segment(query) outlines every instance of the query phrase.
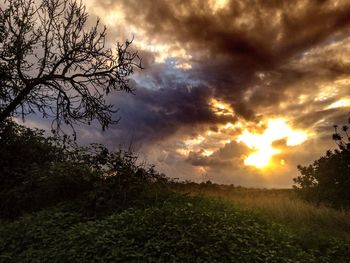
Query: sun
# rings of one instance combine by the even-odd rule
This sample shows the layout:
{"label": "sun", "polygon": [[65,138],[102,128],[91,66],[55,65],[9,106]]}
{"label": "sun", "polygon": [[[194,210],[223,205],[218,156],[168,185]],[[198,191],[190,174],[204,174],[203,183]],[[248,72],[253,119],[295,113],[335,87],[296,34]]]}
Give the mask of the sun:
{"label": "sun", "polygon": [[258,151],[251,154],[244,160],[244,164],[248,166],[254,166],[257,168],[264,168],[268,166],[273,155],[277,154],[281,151],[279,151],[271,147],[268,147],[260,149]]}
{"label": "sun", "polygon": [[273,146],[273,142],[283,139],[286,139],[286,146],[295,146],[301,144],[307,140],[308,136],[307,132],[300,130],[294,130],[288,125],[286,120],[282,118],[276,119],[271,119],[267,121],[267,127],[263,133],[253,133],[245,129],[242,134],[238,137],[236,141],[245,143],[249,148],[253,150],[251,154],[244,159],[244,164],[248,166],[253,166],[257,168],[262,169],[268,167],[271,163],[272,157],[277,154],[281,153],[281,150],[277,149]]}

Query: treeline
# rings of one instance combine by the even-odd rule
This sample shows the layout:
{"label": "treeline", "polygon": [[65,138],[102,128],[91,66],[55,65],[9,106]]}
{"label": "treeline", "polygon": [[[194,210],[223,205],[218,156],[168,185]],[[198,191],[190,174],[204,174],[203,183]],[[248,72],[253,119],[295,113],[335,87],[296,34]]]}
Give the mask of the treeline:
{"label": "treeline", "polygon": [[129,151],[120,150],[116,152],[111,152],[102,145],[94,144],[87,147],[79,147],[75,145],[65,137],[59,137],[55,136],[45,137],[42,130],[28,128],[17,124],[12,121],[8,121],[0,129],[0,217],[10,219],[51,206],[62,204],[68,204],[87,215],[95,217],[131,206],[145,206],[157,201],[162,195],[169,194],[165,189],[168,179],[162,174],[155,171],[153,166],[137,163],[137,157]]}
{"label": "treeline", "polygon": [[[219,185],[209,181],[198,184],[191,182],[177,182],[156,171],[153,166],[138,162],[137,157],[130,151],[121,150],[114,152],[109,151],[105,146],[98,144],[93,144],[87,147],[79,147],[65,136],[44,136],[44,130],[31,129],[7,120],[0,128],[0,218],[7,219],[17,218],[25,213],[35,212],[51,206],[62,205],[70,206],[75,209],[90,217],[97,217],[132,206],[146,207],[161,200],[172,194],[172,189],[177,192],[226,191],[237,191],[242,190],[251,194],[256,194],[253,189],[248,189],[232,185]],[[347,126],[342,126],[343,135],[336,129],[333,138],[338,144],[339,150],[329,151],[311,165],[305,167],[299,166],[300,175],[294,179],[294,188],[298,196],[308,201],[318,204],[324,204],[339,208],[350,208],[350,143],[347,134]]]}

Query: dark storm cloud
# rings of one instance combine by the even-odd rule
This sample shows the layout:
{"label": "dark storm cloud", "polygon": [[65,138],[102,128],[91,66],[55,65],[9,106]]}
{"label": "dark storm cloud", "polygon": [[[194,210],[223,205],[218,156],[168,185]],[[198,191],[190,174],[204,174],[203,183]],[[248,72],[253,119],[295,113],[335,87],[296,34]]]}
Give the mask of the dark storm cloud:
{"label": "dark storm cloud", "polygon": [[188,87],[183,84],[179,84],[171,87],[165,87],[154,90],[140,86],[137,87],[137,95],[133,96],[129,94],[121,94],[112,100],[121,108],[118,114],[122,117],[116,129],[122,130],[124,134],[124,138],[130,137],[137,142],[141,141],[152,142],[156,140],[162,140],[175,133],[180,127],[187,126],[192,126],[193,128],[197,125],[211,123],[223,123],[228,121],[228,117],[221,117],[214,115],[212,111],[208,108],[208,99],[213,92],[210,88],[203,86]]}
{"label": "dark storm cloud", "polygon": [[242,161],[241,156],[248,153],[249,149],[243,144],[234,142],[231,142],[226,144],[216,152],[209,156],[203,156],[201,151],[197,152],[191,152],[187,158],[186,162],[190,163],[195,166],[199,166],[215,168],[229,168],[233,169]]}
{"label": "dark storm cloud", "polygon": [[[190,71],[192,78],[197,79],[214,88],[214,95],[230,102],[238,113],[247,118],[253,117],[257,107],[275,104],[286,99],[284,92],[290,86],[312,76],[317,77],[325,77],[325,70],[331,76],[348,73],[349,66],[327,59],[322,56],[306,68],[296,68],[291,65],[292,62],[298,62],[308,50],[343,39],[349,34],[350,16],[350,3],[339,1],[337,5],[332,1],[229,1],[226,7],[214,13],[208,1],[185,1],[181,0],[163,1],[154,1],[148,0],[142,1],[142,9],[139,1],[133,0],[129,1],[116,0],[114,1],[102,1],[98,3],[107,10],[117,6],[127,15],[127,22],[146,31],[148,37],[166,43],[177,43],[191,54],[193,67]],[[254,93],[250,98],[243,100],[245,94],[248,88],[254,89]],[[264,73],[267,78],[259,78],[257,73]],[[318,63],[324,64],[322,72]],[[157,74],[164,74],[160,70]]]}
{"label": "dark storm cloud", "polygon": [[233,166],[233,161],[231,160],[224,160],[216,158],[211,157],[207,157],[200,155],[194,154],[190,154],[187,161],[193,165],[194,166],[208,167],[208,166],[212,168],[224,168],[222,169],[228,168],[232,168]]}
{"label": "dark storm cloud", "polygon": [[[193,69],[191,73],[193,77],[207,83],[215,88],[215,95],[231,102],[237,112],[246,117],[252,117],[256,106],[280,102],[285,98],[283,92],[289,85],[313,74],[319,77],[319,67],[296,69],[289,66],[291,60],[303,56],[304,52],[320,45],[324,45],[331,41],[344,38],[349,33],[350,15],[350,3],[339,1],[337,6],[331,1],[229,1],[226,7],[214,13],[208,1],[185,1],[181,0],[163,1],[154,1],[148,0],[142,1],[142,8],[139,1],[133,0],[116,0],[112,1],[99,1],[98,5],[102,6],[105,10],[122,9],[126,16],[126,22],[146,31],[148,37],[166,43],[178,43],[193,55]],[[334,61],[323,61],[321,56],[318,62],[322,62],[333,74],[348,72],[349,68]],[[255,86],[260,86],[249,100],[242,102],[242,98],[247,89]],[[273,75],[270,79],[259,79],[256,75],[257,71]],[[159,70],[157,74],[165,74]]]}

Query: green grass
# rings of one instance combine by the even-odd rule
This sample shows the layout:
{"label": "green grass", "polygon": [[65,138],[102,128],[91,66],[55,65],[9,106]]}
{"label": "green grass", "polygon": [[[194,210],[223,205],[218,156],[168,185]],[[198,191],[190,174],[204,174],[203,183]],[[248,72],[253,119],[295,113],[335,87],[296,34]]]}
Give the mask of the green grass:
{"label": "green grass", "polygon": [[322,205],[317,206],[313,204],[304,201],[297,197],[291,189],[258,189],[236,188],[222,186],[194,187],[185,186],[181,188],[180,192],[190,193],[192,195],[201,195],[213,198],[218,198],[232,203],[241,207],[247,208],[266,218],[287,226],[298,232],[299,235],[303,235],[310,239],[312,237],[321,239],[323,238],[327,239],[330,236],[335,236],[338,238],[344,239],[350,242],[350,211],[342,210],[338,210]]}
{"label": "green grass", "polygon": [[98,220],[89,220],[78,213],[70,212],[63,209],[56,208],[29,215],[10,223],[3,223],[0,228],[0,262],[6,262],[348,262],[350,257],[350,245],[344,242],[331,237],[326,243],[306,243],[297,235],[283,226],[261,217],[255,213],[227,202],[198,197],[185,197],[177,196],[160,205],[142,209],[131,208]]}

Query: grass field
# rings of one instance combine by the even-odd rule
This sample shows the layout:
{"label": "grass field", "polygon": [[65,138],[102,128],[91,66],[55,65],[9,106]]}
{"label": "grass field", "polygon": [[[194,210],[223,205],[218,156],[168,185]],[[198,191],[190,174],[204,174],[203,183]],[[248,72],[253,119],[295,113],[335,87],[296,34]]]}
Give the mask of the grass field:
{"label": "grass field", "polygon": [[[331,228],[336,227],[337,231],[341,231],[334,220],[339,220],[340,224],[345,224],[346,213],[314,207],[289,198],[285,191],[274,191],[239,189],[236,193],[225,194],[225,201],[221,196],[226,190],[201,190],[201,197],[193,191],[190,195],[176,194],[160,203],[144,209],[130,208],[99,219],[88,218],[63,206],[44,210],[21,218],[16,221],[0,224],[0,262],[345,262],[350,262],[350,243],[337,235],[320,238],[323,231],[318,231],[312,235],[305,235],[305,229],[312,227],[311,232],[315,232],[314,224]],[[299,231],[297,226],[298,222],[303,230]],[[292,222],[287,224],[289,216]],[[325,210],[328,214],[322,215]]]}
{"label": "grass field", "polygon": [[327,238],[330,236],[335,236],[350,241],[350,211],[342,210],[338,210],[321,205],[317,205],[306,202],[297,197],[292,189],[253,189],[238,187],[198,184],[185,184],[175,186],[176,191],[193,195],[205,196],[224,200],[256,212],[268,220],[272,220],[287,226],[300,233],[309,236],[313,236],[321,238]]}

